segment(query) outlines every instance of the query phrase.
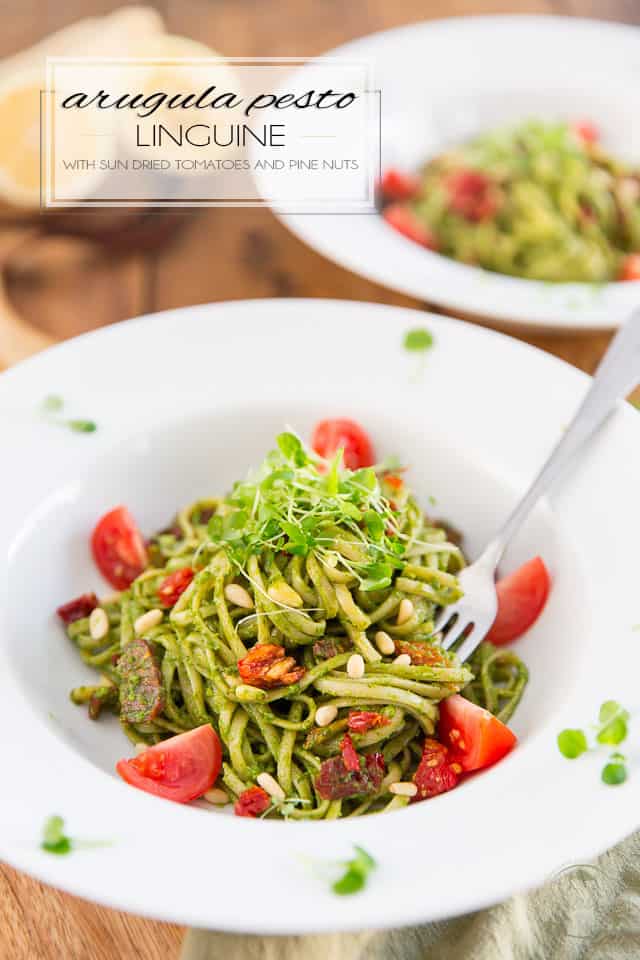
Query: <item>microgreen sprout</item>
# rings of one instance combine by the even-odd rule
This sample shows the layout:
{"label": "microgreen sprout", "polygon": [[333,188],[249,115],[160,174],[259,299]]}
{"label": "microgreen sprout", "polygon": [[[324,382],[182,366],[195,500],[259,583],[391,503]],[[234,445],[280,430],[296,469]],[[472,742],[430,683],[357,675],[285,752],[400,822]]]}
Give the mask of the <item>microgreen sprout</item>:
{"label": "microgreen sprout", "polygon": [[270,806],[261,814],[260,819],[266,818],[271,812],[276,811],[280,813],[285,820],[289,818],[297,806],[312,805],[312,800],[300,797],[285,797],[281,799],[272,798]]}
{"label": "microgreen sprout", "polygon": [[[599,711],[598,722],[594,732],[595,742],[594,747],[590,749],[585,731],[578,729],[566,729],[560,732],[557,738],[557,744],[561,753],[568,759],[575,759],[591,749],[596,749],[602,746],[617,746],[625,740],[628,734],[629,712],[616,701],[610,700],[602,704]],[[617,785],[622,783],[628,778],[624,755],[614,751],[601,773],[602,782],[608,785]]]}
{"label": "microgreen sprout", "polygon": [[343,863],[344,872],[340,878],[333,883],[332,888],[333,892],[339,895],[349,895],[359,892],[365,887],[370,873],[376,866],[376,861],[361,847],[354,845],[355,857]]}
{"label": "microgreen sprout", "polygon": [[42,413],[53,423],[59,426],[63,426],[77,433],[94,433],[97,429],[97,424],[92,420],[80,418],[73,418],[67,419],[56,416],[62,412],[64,405],[64,399],[59,395],[52,394],[45,397],[41,405]]}
{"label": "microgreen sprout", "polygon": [[245,575],[248,557],[268,551],[306,557],[312,550],[321,563],[341,566],[357,579],[364,591],[380,590],[390,585],[394,570],[402,568],[408,539],[402,530],[408,511],[415,508],[406,493],[394,494],[392,502],[383,492],[384,478],[391,468],[387,463],[353,471],[345,468],[341,449],[328,461],[307,449],[295,434],[287,432],[277,436],[277,449],[268,454],[261,467],[244,481],[235,484],[224,505],[225,509],[215,514],[208,523],[208,535],[213,546],[224,545],[229,557]]}
{"label": "microgreen sprout", "polygon": [[58,855],[63,855],[69,853],[72,849],[72,840],[64,834],[64,821],[62,817],[55,815],[48,818],[44,825],[42,837],[41,847],[44,851]]}

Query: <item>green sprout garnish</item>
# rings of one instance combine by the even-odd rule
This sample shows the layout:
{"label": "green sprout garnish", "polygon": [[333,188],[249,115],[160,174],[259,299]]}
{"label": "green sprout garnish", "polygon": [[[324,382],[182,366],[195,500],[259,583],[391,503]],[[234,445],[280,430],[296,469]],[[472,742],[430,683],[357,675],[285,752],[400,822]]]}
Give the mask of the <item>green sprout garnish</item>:
{"label": "green sprout garnish", "polygon": [[[595,749],[599,746],[616,746],[624,741],[628,734],[629,712],[616,701],[608,700],[601,705],[598,717],[598,725],[595,729]],[[565,729],[557,736],[557,744],[561,753],[568,759],[576,759],[590,749],[585,732],[579,729]],[[624,755],[615,751],[603,769],[601,775],[602,782],[608,785],[617,785],[622,783],[628,778]]]}
{"label": "green sprout garnish", "polygon": [[387,463],[353,471],[345,468],[341,449],[329,461],[308,450],[294,433],[286,432],[277,436],[277,449],[269,453],[262,466],[244,481],[236,483],[220,511],[208,522],[208,535],[215,546],[224,545],[231,560],[244,572],[248,557],[266,551],[306,557],[312,550],[322,563],[341,566],[359,581],[360,588],[366,591],[380,590],[390,585],[394,571],[401,568],[409,538],[401,532],[408,512],[415,508],[407,493],[394,494],[393,506],[382,490]]}
{"label": "green sprout garnish", "polygon": [[611,786],[619,785],[625,782],[627,778],[627,769],[625,764],[619,761],[607,763],[604,767],[601,774],[601,778],[604,783]]}
{"label": "green sprout garnish", "polygon": [[578,729],[565,729],[558,735],[557,740],[558,747],[563,756],[569,759],[575,759],[588,750],[588,746],[586,737],[583,731]]}
{"label": "green sprout garnish", "polygon": [[41,409],[44,414],[49,420],[57,425],[66,427],[74,432],[81,433],[91,433],[97,431],[97,425],[93,420],[72,418],[70,419],[59,418],[54,415],[60,414],[64,406],[64,401],[62,397],[58,395],[51,394],[44,399],[41,405]]}
{"label": "green sprout garnish", "polygon": [[433,346],[434,340],[433,336],[426,328],[417,328],[406,332],[404,340],[404,346],[406,350],[414,352],[423,352],[429,349]]}
{"label": "green sprout garnish", "polygon": [[625,740],[628,732],[627,723],[630,714],[625,710],[615,701],[607,701],[601,705],[599,713],[599,719],[600,727],[597,734],[597,740],[600,744],[611,745],[617,745]]}
{"label": "green sprout garnish", "polygon": [[58,855],[64,855],[70,852],[72,848],[72,840],[64,834],[64,820],[59,816],[55,815],[48,818],[44,825],[41,846],[44,851]]}
{"label": "green sprout garnish", "polygon": [[83,419],[71,419],[66,421],[66,424],[73,432],[88,433],[96,432],[97,426],[94,421]]}
{"label": "green sprout garnish", "polygon": [[61,411],[64,404],[63,397],[54,394],[46,396],[42,403],[42,409],[46,412],[52,413]]}
{"label": "green sprout garnish", "polygon": [[355,855],[353,859],[344,862],[344,873],[332,886],[333,892],[339,895],[350,895],[361,891],[365,886],[369,875],[376,866],[376,861],[361,847],[354,845]]}

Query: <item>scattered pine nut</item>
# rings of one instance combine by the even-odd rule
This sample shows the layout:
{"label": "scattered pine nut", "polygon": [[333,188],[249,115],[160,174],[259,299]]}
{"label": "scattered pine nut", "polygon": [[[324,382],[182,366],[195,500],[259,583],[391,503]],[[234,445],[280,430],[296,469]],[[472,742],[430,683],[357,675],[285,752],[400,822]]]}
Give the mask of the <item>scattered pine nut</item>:
{"label": "scattered pine nut", "polygon": [[224,805],[229,803],[229,796],[222,788],[214,787],[207,791],[203,796],[204,799],[211,804],[216,805]]}
{"label": "scattered pine nut", "polygon": [[333,705],[325,705],[317,708],[315,715],[315,724],[320,727],[324,727],[327,726],[334,721],[338,714],[338,708]]}
{"label": "scattered pine nut", "polygon": [[254,608],[254,603],[252,598],[248,591],[241,585],[234,583],[230,583],[225,587],[224,591],[226,599],[233,604],[244,609],[250,610]]}
{"label": "scattered pine nut", "polygon": [[267,772],[262,772],[257,777],[257,783],[263,789],[273,798],[281,801],[285,799],[285,794],[282,788],[274,777]]}
{"label": "scattered pine nut", "polygon": [[94,608],[89,617],[89,632],[92,639],[97,641],[105,637],[109,630],[109,621],[106,612],[100,607]]}
{"label": "scattered pine nut", "polygon": [[149,630],[159,625],[163,618],[163,610],[157,609],[152,609],[139,616],[134,623],[134,630],[136,635],[140,636]]}
{"label": "scattered pine nut", "polygon": [[415,611],[412,601],[405,597],[402,599],[398,608],[397,617],[396,621],[397,625],[401,625],[408,621],[414,615]]}
{"label": "scattered pine nut", "polygon": [[414,797],[418,791],[416,784],[408,781],[399,781],[389,785],[389,792],[399,796]]}
{"label": "scattered pine nut", "polygon": [[139,755],[149,749],[149,745],[141,742],[134,745],[135,754]]}
{"label": "scattered pine nut", "polygon": [[412,661],[409,654],[404,653],[397,656],[392,662],[394,665],[405,666],[410,666]]}
{"label": "scattered pine nut", "polygon": [[384,655],[392,655],[395,651],[395,644],[392,638],[384,631],[378,631],[375,635],[375,643],[380,653]]}
{"label": "scattered pine nut", "polygon": [[363,677],[365,672],[365,665],[363,657],[358,653],[353,653],[349,659],[346,667],[348,676],[353,679],[359,679]]}

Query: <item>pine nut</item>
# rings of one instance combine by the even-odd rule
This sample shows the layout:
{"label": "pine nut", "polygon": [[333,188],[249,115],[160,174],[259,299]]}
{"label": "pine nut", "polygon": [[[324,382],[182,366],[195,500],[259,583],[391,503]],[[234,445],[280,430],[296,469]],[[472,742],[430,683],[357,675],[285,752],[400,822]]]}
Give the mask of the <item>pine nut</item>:
{"label": "pine nut", "polygon": [[363,677],[365,672],[365,666],[363,657],[358,653],[354,653],[349,659],[347,663],[347,673],[350,678],[355,679],[359,679]]}
{"label": "pine nut", "polygon": [[163,618],[163,611],[157,609],[152,609],[139,616],[134,622],[134,630],[136,635],[141,636],[149,630],[159,625]]}
{"label": "pine nut", "polygon": [[407,598],[403,598],[398,608],[397,617],[396,621],[397,625],[401,625],[406,622],[414,615],[415,611],[412,601]]}
{"label": "pine nut", "polygon": [[122,593],[119,591],[115,591],[108,594],[101,598],[100,603],[103,606],[115,603],[119,601],[121,597]]}
{"label": "pine nut", "polygon": [[241,585],[234,583],[230,583],[225,587],[224,591],[226,599],[233,604],[244,609],[250,610],[254,608],[254,603],[252,598],[248,591]]}
{"label": "pine nut", "polygon": [[396,795],[408,797],[414,797],[418,791],[416,784],[408,781],[399,781],[391,784],[389,787],[389,792],[390,792]]}
{"label": "pine nut", "polygon": [[395,644],[392,638],[384,631],[378,631],[375,635],[375,643],[380,653],[384,655],[392,655],[395,651]]}
{"label": "pine nut", "polygon": [[324,727],[327,726],[334,721],[338,714],[338,708],[333,705],[325,705],[317,708],[315,715],[315,724],[320,727]]}
{"label": "pine nut", "polygon": [[109,630],[109,621],[106,612],[100,607],[95,607],[92,611],[89,617],[89,631],[90,635],[93,640],[99,640],[105,637]]}
{"label": "pine nut", "polygon": [[303,601],[300,595],[285,581],[281,580],[271,585],[267,591],[270,598],[275,602],[282,605],[297,608],[303,607]]}
{"label": "pine nut", "polygon": [[218,805],[224,805],[229,803],[229,796],[223,789],[215,787],[206,792],[203,796],[204,799],[211,804]]}
{"label": "pine nut", "polygon": [[149,745],[141,742],[134,745],[135,754],[139,755],[149,749]]}
{"label": "pine nut", "polygon": [[405,666],[410,666],[412,661],[409,654],[404,653],[397,656],[392,662],[394,665]]}
{"label": "pine nut", "polygon": [[258,785],[263,789],[273,798],[279,800],[285,800],[285,794],[282,788],[274,777],[267,772],[263,772],[258,775],[257,780]]}

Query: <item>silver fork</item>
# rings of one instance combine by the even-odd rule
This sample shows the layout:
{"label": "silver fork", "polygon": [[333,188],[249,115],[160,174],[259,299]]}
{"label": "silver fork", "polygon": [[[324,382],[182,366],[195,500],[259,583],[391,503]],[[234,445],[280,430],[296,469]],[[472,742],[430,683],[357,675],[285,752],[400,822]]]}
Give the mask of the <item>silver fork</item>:
{"label": "silver fork", "polygon": [[617,404],[640,380],[640,309],[637,309],[613,339],[595,374],[591,386],[573,419],[528,490],[501,528],[476,561],[461,572],[459,579],[464,594],[458,602],[444,608],[435,623],[434,633],[441,633],[449,627],[442,640],[442,647],[447,650],[466,632],[465,637],[457,653],[460,662],[464,662],[479,645],[491,627],[497,613],[497,598],[495,586],[496,569],[506,547],[534,506],[578,452],[615,409]]}

